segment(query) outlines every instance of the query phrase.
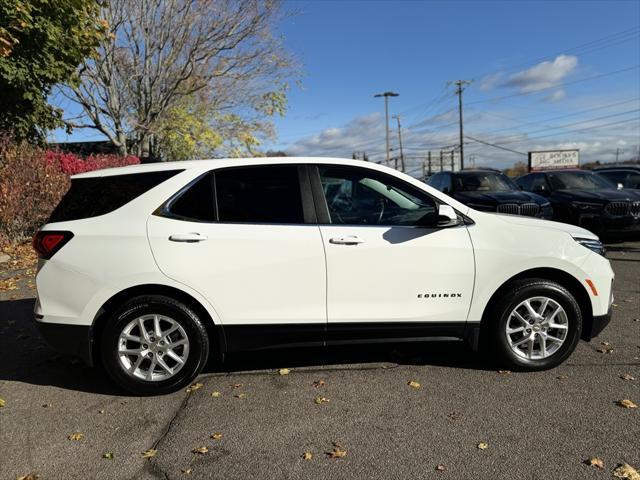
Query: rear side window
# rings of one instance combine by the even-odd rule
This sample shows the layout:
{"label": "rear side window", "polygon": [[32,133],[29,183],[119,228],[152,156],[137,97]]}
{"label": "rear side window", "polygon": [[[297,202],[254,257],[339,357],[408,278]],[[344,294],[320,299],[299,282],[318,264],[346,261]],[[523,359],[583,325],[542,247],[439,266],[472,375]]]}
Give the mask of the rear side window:
{"label": "rear side window", "polygon": [[48,221],[49,223],[75,220],[99,216],[109,213],[123,206],[183,170],[166,170],[160,171],[100,177],[81,178],[72,180],[71,187],[51,215]]}
{"label": "rear side window", "polygon": [[212,222],[216,220],[214,204],[213,181],[213,177],[211,173],[207,173],[192,184],[169,205],[168,211],[172,216],[187,220],[202,221]]}
{"label": "rear side window", "polygon": [[215,183],[219,222],[266,223],[304,223],[302,199],[297,165],[287,165],[285,166],[266,166],[243,168],[215,171]]}

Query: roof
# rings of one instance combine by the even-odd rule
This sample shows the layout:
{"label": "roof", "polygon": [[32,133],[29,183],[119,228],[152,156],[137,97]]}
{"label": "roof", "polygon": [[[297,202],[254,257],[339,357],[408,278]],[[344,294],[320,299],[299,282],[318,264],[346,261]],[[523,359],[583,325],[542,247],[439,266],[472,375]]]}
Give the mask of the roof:
{"label": "roof", "polygon": [[192,169],[204,171],[219,168],[236,166],[282,164],[316,164],[320,163],[361,166],[365,165],[371,168],[385,170],[389,168],[375,163],[349,159],[318,157],[253,157],[251,158],[229,158],[163,162],[131,165],[104,169],[73,175],[73,179],[150,172],[168,170],[188,170]]}
{"label": "roof", "polygon": [[613,165],[601,166],[593,169],[594,171],[617,170],[640,170],[640,165],[636,164],[620,164],[618,165]]}

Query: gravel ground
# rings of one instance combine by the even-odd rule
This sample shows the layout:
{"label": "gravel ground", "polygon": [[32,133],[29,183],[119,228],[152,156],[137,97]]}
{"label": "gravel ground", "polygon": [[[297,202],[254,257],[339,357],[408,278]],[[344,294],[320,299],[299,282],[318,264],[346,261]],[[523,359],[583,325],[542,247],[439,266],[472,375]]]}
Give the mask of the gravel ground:
{"label": "gravel ground", "polygon": [[[426,343],[324,350],[283,351],[230,357],[223,367],[212,366],[198,379],[201,389],[152,398],[136,398],[123,395],[102,373],[52,351],[37,335],[30,320],[34,294],[30,269],[0,271],[0,397],[6,404],[0,408],[0,479],[12,479],[36,471],[42,479],[184,478],[259,479],[313,478],[558,479],[611,479],[614,468],[624,461],[640,469],[640,408],[624,409],[615,402],[627,398],[640,405],[640,241],[609,245],[609,255],[616,273],[614,321],[599,337],[590,343],[581,342],[570,360],[555,370],[536,373],[503,373],[461,343]],[[593,456],[604,460],[604,470],[583,463]],[[343,458],[329,458],[334,447],[347,453]],[[598,353],[603,341],[610,345],[612,353]],[[148,460],[141,454],[151,448],[158,452]],[[205,454],[193,453],[194,448],[208,447]],[[289,375],[279,375],[278,368],[290,368]],[[420,389],[407,386],[408,381],[420,382]],[[330,401],[316,405],[315,397],[324,397]],[[68,439],[75,432],[83,434],[79,440]],[[311,452],[311,459],[303,460],[303,453]],[[621,379],[626,373],[636,380]]]}

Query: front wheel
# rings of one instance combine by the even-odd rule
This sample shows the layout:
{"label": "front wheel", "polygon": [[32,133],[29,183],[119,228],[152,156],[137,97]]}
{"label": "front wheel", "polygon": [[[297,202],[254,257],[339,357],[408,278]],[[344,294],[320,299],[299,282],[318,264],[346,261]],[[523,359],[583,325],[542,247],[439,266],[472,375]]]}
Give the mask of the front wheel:
{"label": "front wheel", "polygon": [[582,325],[581,310],[572,294],[560,284],[552,281],[540,279],[527,279],[513,283],[511,287],[493,309],[489,318],[487,328],[489,348],[503,365],[518,370],[542,370],[555,367],[568,358],[575,348],[581,335]]}
{"label": "front wheel", "polygon": [[139,395],[148,395],[170,393],[187,385],[200,373],[207,361],[209,350],[209,343],[205,327],[195,313],[187,306],[173,299],[159,295],[138,296],[127,302],[111,316],[101,338],[101,354],[103,363],[110,376],[122,387],[132,393]]}

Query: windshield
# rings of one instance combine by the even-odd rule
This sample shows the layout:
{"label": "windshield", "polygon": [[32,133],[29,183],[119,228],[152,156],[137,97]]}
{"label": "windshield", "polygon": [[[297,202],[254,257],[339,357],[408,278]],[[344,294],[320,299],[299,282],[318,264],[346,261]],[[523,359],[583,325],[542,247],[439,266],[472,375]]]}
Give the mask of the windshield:
{"label": "windshield", "polygon": [[456,174],[456,189],[460,191],[509,191],[518,190],[514,183],[507,177],[499,173],[485,172],[464,172]]}
{"label": "windshield", "polygon": [[616,188],[616,186],[608,180],[601,176],[588,172],[577,172],[562,172],[548,173],[547,175],[553,189],[570,190],[588,190]]}

